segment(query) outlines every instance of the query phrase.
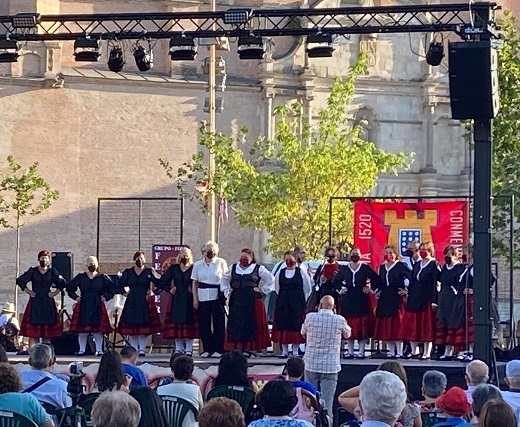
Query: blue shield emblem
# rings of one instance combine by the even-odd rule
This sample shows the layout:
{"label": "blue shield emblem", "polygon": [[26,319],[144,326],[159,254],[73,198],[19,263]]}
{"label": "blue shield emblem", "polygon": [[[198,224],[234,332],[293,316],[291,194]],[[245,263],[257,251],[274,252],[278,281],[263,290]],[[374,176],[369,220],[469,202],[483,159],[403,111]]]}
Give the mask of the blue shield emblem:
{"label": "blue shield emblem", "polygon": [[401,256],[406,256],[407,247],[410,242],[414,240],[418,242],[422,242],[422,231],[419,229],[400,229],[399,232],[400,252]]}

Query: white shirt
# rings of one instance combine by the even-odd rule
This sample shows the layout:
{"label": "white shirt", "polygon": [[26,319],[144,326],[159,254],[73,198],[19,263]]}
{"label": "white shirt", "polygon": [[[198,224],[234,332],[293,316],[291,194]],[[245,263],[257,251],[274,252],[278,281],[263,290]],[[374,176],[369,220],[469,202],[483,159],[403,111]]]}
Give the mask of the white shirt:
{"label": "white shirt", "polygon": [[10,314],[2,314],[0,317],[0,326],[5,326],[9,320],[10,319],[12,318],[11,323],[14,326],[19,330],[20,330],[20,327],[18,319]]}
{"label": "white shirt", "polygon": [[[213,285],[219,285],[221,278],[228,269],[227,261],[218,257],[214,257],[208,265],[204,259],[195,262],[192,272],[191,279],[196,281],[199,283],[203,283]],[[212,301],[218,299],[218,287],[208,289],[198,289],[197,295],[200,302]]]}
{"label": "white shirt", "polygon": [[[312,286],[310,278],[305,269],[300,268],[300,274],[302,278],[303,282],[303,291],[305,295],[306,301],[310,295],[312,290]],[[276,273],[275,278],[275,291],[278,295],[280,290],[279,281],[279,277],[284,267]],[[289,279],[293,278],[297,270],[293,270],[285,269],[285,278]]]}
{"label": "white shirt", "polygon": [[[274,277],[264,266],[260,266],[258,272],[260,278],[264,283],[259,286],[262,292],[267,295],[274,290]],[[227,299],[231,293],[231,287],[230,285],[233,265],[222,277],[220,281],[220,289],[224,294]],[[254,273],[253,272],[257,264],[254,263],[243,269],[237,262],[236,267],[236,274],[241,275]]]}
{"label": "white shirt", "polygon": [[517,422],[517,426],[520,427],[520,392],[502,391],[501,392],[502,396],[505,401],[510,405],[514,412],[516,417]]}
{"label": "white shirt", "polygon": [[30,369],[32,370],[20,372],[20,376],[23,384],[23,390],[27,389],[45,377],[52,378],[30,393],[39,401],[43,403],[47,403],[58,408],[64,408],[72,406],[72,401],[67,392],[67,383],[49,372],[35,369]]}
{"label": "white shirt", "polygon": [[341,370],[340,356],[342,338],[348,338],[351,333],[351,329],[343,316],[334,314],[331,310],[326,309],[322,309],[315,313],[308,313],[302,326],[301,333],[306,339],[306,350],[304,358],[306,370],[311,372],[328,374],[337,373]]}
{"label": "white shirt", "polygon": [[[157,388],[157,394],[160,396],[169,396],[181,398],[192,404],[198,412],[203,406],[203,401],[201,391],[197,384],[182,382],[174,382],[167,385],[161,386]],[[190,411],[183,422],[182,427],[192,427],[199,426],[194,416]]]}

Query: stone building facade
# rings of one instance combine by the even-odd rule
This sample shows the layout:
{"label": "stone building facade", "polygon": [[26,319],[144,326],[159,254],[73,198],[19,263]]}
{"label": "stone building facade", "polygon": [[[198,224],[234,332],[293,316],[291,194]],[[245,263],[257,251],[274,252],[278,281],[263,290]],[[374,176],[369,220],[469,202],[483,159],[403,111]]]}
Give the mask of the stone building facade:
{"label": "stone building facade", "polygon": [[[138,73],[128,43],[124,72],[117,74],[108,71],[105,44],[102,58],[96,64],[74,63],[72,42],[27,43],[17,64],[0,64],[0,168],[4,168],[9,154],[24,165],[39,162],[42,175],[60,192],[60,198],[50,209],[27,224],[22,230],[22,271],[35,263],[37,252],[43,248],[75,253],[75,273],[82,271],[87,256],[96,253],[98,197],[176,197],[177,192],[158,163],[158,157],[167,157],[176,168],[196,152],[198,125],[208,116],[203,112],[206,82],[200,65],[206,53],[202,48],[194,63],[172,63],[168,57],[168,41],[159,41],[154,49],[155,63],[151,73]],[[228,79],[224,111],[217,116],[217,130],[233,134],[246,123],[253,138],[260,134],[271,135],[273,130],[272,111],[277,105],[300,99],[312,118],[323,107],[333,78],[345,74],[362,48],[370,53],[368,73],[358,81],[356,99],[349,111],[353,120],[367,120],[367,136],[385,150],[415,152],[415,159],[408,171],[395,176],[381,177],[373,195],[382,196],[455,196],[468,193],[470,156],[461,123],[450,119],[446,61],[438,68],[429,67],[424,60],[425,47],[431,36],[418,34],[356,36],[336,39],[337,48],[333,59],[308,60],[301,39],[274,39],[267,61],[239,61],[234,45],[230,52],[218,52],[226,60]],[[43,14],[196,11],[208,10],[207,2],[199,0],[3,0],[0,4],[0,16],[35,10]],[[219,0],[219,7],[334,7],[357,4],[361,7],[368,5],[421,3],[421,0]],[[233,261],[242,247],[253,247],[258,253],[265,242],[265,235],[236,227],[232,220],[222,227],[220,238],[221,255]],[[0,230],[0,255],[4,274],[0,278],[0,300],[12,293],[15,275],[15,234],[10,230]],[[206,219],[194,204],[186,203],[184,217],[184,243],[191,245],[197,258],[199,246],[206,240]],[[135,249],[136,204],[128,207],[128,220],[118,221],[118,231],[132,234],[132,244],[120,248],[123,259],[101,259],[102,263],[130,262]],[[153,207],[157,224],[171,220],[168,204]],[[176,228],[163,243],[179,243]],[[145,238],[142,249],[150,256],[151,246]],[[64,84],[54,81],[57,73],[63,74]],[[429,0],[429,4],[447,1]]]}

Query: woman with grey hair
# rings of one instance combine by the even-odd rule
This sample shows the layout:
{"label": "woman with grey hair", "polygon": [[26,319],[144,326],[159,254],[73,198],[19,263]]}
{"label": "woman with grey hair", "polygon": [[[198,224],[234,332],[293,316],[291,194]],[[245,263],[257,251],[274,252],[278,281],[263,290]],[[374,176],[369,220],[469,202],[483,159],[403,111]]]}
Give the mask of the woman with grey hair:
{"label": "woman with grey hair", "polygon": [[473,413],[474,417],[471,423],[472,425],[477,426],[479,422],[479,418],[481,414],[483,408],[485,404],[489,401],[493,399],[503,399],[500,389],[495,386],[491,384],[479,384],[474,390],[472,394],[473,402],[472,401]]}
{"label": "woman with grey hair", "polygon": [[137,427],[139,423],[141,415],[141,411],[139,403],[127,393],[120,391],[103,392],[95,401],[92,410],[91,416],[94,427]]}
{"label": "woman with grey hair", "polygon": [[422,394],[425,399],[420,402],[422,408],[422,412],[428,412],[430,410],[435,408],[435,403],[436,399],[444,393],[447,386],[447,378],[445,374],[439,371],[433,370],[427,372],[423,375],[422,382]]}

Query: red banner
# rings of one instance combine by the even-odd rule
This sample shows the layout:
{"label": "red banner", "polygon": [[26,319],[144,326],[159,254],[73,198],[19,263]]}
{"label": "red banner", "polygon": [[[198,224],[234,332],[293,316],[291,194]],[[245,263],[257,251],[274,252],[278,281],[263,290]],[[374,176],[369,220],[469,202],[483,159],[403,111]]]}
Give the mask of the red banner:
{"label": "red banner", "polygon": [[[161,276],[171,265],[177,263],[177,256],[183,247],[189,247],[186,245],[153,245],[152,251],[153,267]],[[155,300],[161,320],[164,323],[166,311],[171,299],[171,294],[166,292],[161,292],[160,294],[155,296]]]}
{"label": "red banner", "polygon": [[376,270],[383,261],[385,245],[391,245],[395,246],[400,255],[404,257],[409,241],[416,240],[420,242],[431,241],[435,246],[437,260],[443,260],[443,251],[446,246],[451,245],[458,249],[460,255],[468,243],[469,218],[468,203],[464,201],[421,202],[416,203],[356,201],[354,205],[354,244],[360,249],[363,262],[370,263]]}

